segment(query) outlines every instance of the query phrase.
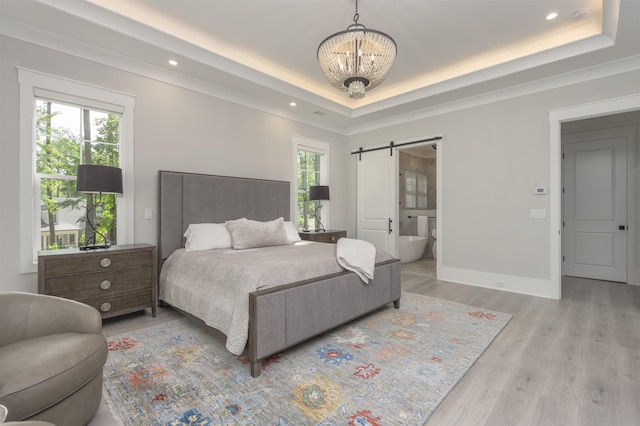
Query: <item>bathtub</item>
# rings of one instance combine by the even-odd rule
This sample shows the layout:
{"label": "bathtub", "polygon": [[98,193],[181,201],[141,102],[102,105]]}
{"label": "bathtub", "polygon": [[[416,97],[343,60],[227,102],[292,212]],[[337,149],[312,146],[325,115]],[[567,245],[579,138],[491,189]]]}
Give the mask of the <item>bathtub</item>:
{"label": "bathtub", "polygon": [[427,237],[421,236],[399,236],[399,250],[401,263],[409,263],[421,259],[424,253],[428,242]]}

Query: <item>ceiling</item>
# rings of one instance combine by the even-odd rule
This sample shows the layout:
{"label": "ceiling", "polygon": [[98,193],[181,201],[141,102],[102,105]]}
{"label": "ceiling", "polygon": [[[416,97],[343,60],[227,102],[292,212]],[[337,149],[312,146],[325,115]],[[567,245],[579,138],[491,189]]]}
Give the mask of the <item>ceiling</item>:
{"label": "ceiling", "polygon": [[[352,134],[382,123],[401,121],[420,111],[580,70],[640,54],[639,4],[638,0],[448,0],[359,0],[359,23],[391,35],[398,45],[398,55],[390,74],[383,83],[360,100],[353,100],[327,83],[316,60],[316,48],[327,36],[345,29],[353,22],[355,0],[0,0],[3,34],[35,42],[112,65],[153,76],[162,80],[208,92],[222,98],[346,134]],[[551,11],[559,14],[555,20],[545,19]],[[170,59],[177,60],[178,66],[168,65]]]}

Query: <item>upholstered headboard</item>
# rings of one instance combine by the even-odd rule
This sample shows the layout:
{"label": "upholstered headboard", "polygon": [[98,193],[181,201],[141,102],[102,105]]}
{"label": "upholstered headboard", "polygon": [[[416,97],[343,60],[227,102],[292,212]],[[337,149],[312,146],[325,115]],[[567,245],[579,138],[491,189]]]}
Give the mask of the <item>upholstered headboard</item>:
{"label": "upholstered headboard", "polygon": [[183,235],[190,223],[219,223],[244,217],[252,220],[266,221],[283,217],[288,221],[290,214],[290,182],[166,171],[159,171],[159,221],[158,254],[159,259],[165,259],[174,251],[184,246]]}

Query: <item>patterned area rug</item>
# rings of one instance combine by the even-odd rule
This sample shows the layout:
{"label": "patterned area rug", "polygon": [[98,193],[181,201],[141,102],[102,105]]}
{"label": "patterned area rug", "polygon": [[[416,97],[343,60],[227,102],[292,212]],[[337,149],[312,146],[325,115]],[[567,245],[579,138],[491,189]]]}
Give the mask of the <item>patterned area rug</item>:
{"label": "patterned area rug", "polygon": [[512,316],[415,294],[403,293],[399,310],[393,309],[392,305],[265,360],[260,378],[251,378],[246,360],[227,352],[222,342],[182,318],[109,338],[109,358],[105,366],[105,398],[116,421],[124,425],[308,425],[384,425],[393,424],[422,425],[508,322]]}

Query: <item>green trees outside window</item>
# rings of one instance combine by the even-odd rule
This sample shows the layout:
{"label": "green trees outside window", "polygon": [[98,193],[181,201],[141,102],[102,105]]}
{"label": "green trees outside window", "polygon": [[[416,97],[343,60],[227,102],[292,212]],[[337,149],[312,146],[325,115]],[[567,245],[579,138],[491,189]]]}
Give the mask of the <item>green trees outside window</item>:
{"label": "green trees outside window", "polygon": [[298,150],[298,162],[297,175],[298,186],[297,190],[298,216],[297,221],[299,229],[315,229],[315,220],[313,216],[315,205],[315,201],[309,201],[309,186],[321,185],[321,163],[323,155],[312,151]]}
{"label": "green trees outside window", "polygon": [[[74,247],[84,244],[87,233],[92,231],[85,224],[86,207],[94,201],[92,195],[76,192],[76,173],[79,164],[95,164],[119,167],[120,157],[120,115],[88,108],[78,105],[73,105],[37,98],[36,106],[36,185],[39,189],[40,205],[39,217],[40,227],[40,250],[49,250]],[[98,230],[105,235],[111,242],[116,243],[117,216],[115,195],[108,194],[102,196],[102,201],[95,211]]]}

